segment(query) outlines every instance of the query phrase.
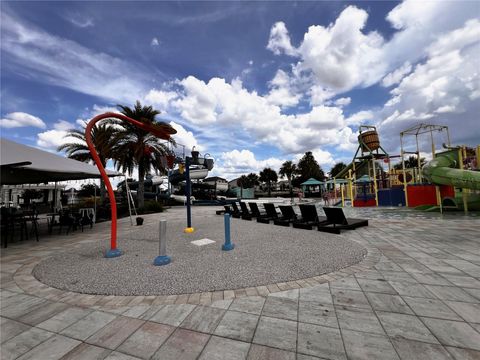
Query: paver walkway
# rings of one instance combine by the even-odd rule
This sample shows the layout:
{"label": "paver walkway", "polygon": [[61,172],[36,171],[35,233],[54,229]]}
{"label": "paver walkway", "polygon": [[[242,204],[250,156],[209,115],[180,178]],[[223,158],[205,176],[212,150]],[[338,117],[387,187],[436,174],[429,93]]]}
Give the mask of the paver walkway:
{"label": "paver walkway", "polygon": [[[298,281],[284,285],[285,292],[278,287],[270,287],[264,293],[241,291],[220,292],[206,296],[195,295],[154,297],[98,296],[64,292],[37,284],[30,274],[34,265],[54,252],[74,247],[89,237],[104,238],[108,235],[108,224],[97,224],[94,232],[76,233],[67,237],[54,237],[50,240],[11,246],[1,253],[1,359],[235,359],[436,359],[480,359],[480,229],[480,220],[458,216],[453,219],[430,218],[372,219],[369,227],[345,233],[348,238],[360,242],[375,254],[375,261],[306,282]],[[195,208],[194,216],[210,216],[214,208]],[[180,219],[184,213],[174,209],[165,216]],[[158,216],[148,216],[144,226],[153,225]],[[123,229],[128,224],[123,220]]]}

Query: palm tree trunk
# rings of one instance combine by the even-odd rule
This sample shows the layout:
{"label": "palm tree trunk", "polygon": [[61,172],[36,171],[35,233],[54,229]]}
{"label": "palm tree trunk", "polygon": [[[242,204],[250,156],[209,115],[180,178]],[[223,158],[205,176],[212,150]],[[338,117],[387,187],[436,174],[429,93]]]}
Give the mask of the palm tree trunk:
{"label": "palm tree trunk", "polygon": [[267,184],[268,188],[268,196],[271,197],[271,184],[270,180]]}
{"label": "palm tree trunk", "polygon": [[100,203],[102,206],[105,202],[106,196],[106,187],[104,182],[101,178],[100,183]]}
{"label": "palm tree trunk", "polygon": [[138,183],[137,196],[138,208],[143,208],[144,206],[144,183],[145,173],[144,166],[140,163],[139,167],[138,168],[138,177],[139,175]]}

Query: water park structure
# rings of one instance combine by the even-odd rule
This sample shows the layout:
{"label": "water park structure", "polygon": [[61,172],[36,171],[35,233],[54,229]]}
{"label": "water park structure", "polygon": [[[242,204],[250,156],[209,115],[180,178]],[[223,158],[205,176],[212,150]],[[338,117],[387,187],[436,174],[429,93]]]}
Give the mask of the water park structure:
{"label": "water park structure", "polygon": [[[470,210],[480,210],[480,144],[475,148],[463,145],[457,146],[451,146],[449,130],[447,126],[429,124],[419,124],[400,132],[400,155],[390,155],[381,147],[377,129],[373,126],[360,125],[358,140],[359,144],[352,161],[346,168],[336,175],[333,184],[340,184],[340,193],[342,206],[349,202],[354,207],[379,206],[404,206],[426,211],[463,210],[466,214]],[[419,143],[422,139],[424,143],[429,141],[431,148],[431,160],[422,165],[422,161]],[[436,150],[435,141],[440,135],[446,140],[442,145],[443,149]],[[407,163],[406,156],[413,156],[416,160],[416,164]],[[392,167],[391,162],[396,159],[400,160],[401,166]],[[415,146],[415,151],[409,151],[405,148]],[[430,139],[426,140],[424,135],[430,134]]]}

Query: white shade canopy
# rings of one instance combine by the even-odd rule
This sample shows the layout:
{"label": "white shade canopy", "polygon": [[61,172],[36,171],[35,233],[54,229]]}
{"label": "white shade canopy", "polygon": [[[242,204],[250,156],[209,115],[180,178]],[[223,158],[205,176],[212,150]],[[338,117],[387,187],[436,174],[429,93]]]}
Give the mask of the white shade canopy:
{"label": "white shade canopy", "polygon": [[[2,185],[31,184],[70,180],[76,180],[94,178],[101,178],[100,173],[96,166],[60,156],[41,150],[1,138],[0,141],[0,175]],[[109,177],[120,176],[118,172],[106,170]]]}

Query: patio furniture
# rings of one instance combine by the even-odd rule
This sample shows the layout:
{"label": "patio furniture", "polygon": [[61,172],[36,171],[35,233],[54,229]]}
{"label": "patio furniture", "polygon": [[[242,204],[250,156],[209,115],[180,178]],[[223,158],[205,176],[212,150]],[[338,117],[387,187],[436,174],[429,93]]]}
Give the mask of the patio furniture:
{"label": "patio furniture", "polygon": [[327,219],[326,217],[319,217],[317,213],[315,205],[305,204],[300,204],[299,207],[301,212],[302,218],[297,220],[293,221],[293,227],[296,228],[311,230],[313,226],[320,226],[326,223]]}
{"label": "patio furniture", "polygon": [[241,218],[245,220],[252,220],[253,215],[252,215],[248,209],[247,204],[243,202],[240,202],[241,212]]}
{"label": "patio furniture", "polygon": [[236,203],[237,202],[232,202],[231,205],[231,213],[232,217],[236,218],[240,218],[242,214]]}
{"label": "patio furniture", "polygon": [[318,231],[321,231],[339,234],[342,229],[352,230],[364,226],[368,226],[368,220],[362,219],[346,218],[342,208],[328,207],[322,207],[327,217],[327,223],[322,225],[318,225]]}
{"label": "patio furniture", "polygon": [[279,208],[282,214],[282,216],[275,220],[274,219],[274,224],[276,225],[289,227],[292,222],[296,220],[297,220],[298,216],[297,215],[293,209],[293,207],[288,205],[283,205],[285,206],[279,206]]}
{"label": "patio furniture", "polygon": [[263,205],[266,211],[266,215],[265,213],[264,216],[257,218],[257,222],[262,223],[269,224],[271,219],[272,220],[278,220],[279,218],[278,214],[275,208],[275,205],[271,203],[264,203]]}
{"label": "patio furniture", "polygon": [[251,202],[248,203],[248,204],[251,210],[252,217],[256,218],[258,223],[259,221],[260,220],[265,219],[269,216],[265,213],[262,213],[258,207],[257,203]]}

